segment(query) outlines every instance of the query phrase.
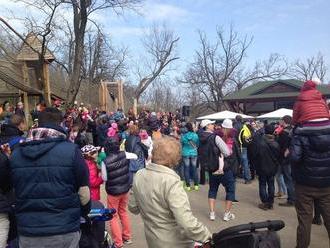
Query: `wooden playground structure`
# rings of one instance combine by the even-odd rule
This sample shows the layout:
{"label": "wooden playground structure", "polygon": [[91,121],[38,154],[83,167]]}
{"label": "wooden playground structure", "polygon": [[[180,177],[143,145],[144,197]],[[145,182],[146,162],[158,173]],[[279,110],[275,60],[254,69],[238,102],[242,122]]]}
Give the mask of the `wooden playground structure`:
{"label": "wooden playground structure", "polygon": [[[42,43],[35,34],[29,33],[22,44],[18,54],[5,59],[0,58],[0,104],[5,101],[10,101],[13,105],[22,100],[24,107],[24,111],[29,114],[39,101],[44,101],[47,105],[51,105],[52,100],[59,99],[65,101],[68,85],[68,79],[63,76],[56,77],[50,73],[50,64],[55,60],[55,56],[46,48],[42,59],[39,57],[42,50]],[[114,111],[119,108],[124,109],[123,81],[109,82],[101,81],[99,85],[92,85],[85,82],[78,95],[78,101],[86,103],[90,100],[91,105],[107,112]],[[27,113],[26,117],[29,123],[29,115]]]}

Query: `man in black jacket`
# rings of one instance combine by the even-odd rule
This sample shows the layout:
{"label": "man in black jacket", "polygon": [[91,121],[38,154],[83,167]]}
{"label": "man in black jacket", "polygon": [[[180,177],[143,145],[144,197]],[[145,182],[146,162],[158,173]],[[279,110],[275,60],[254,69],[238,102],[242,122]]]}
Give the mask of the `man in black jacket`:
{"label": "man in black jacket", "polygon": [[254,139],[251,145],[251,149],[252,149],[250,153],[254,162],[255,162],[256,171],[259,177],[259,192],[260,198],[262,203],[257,206],[264,210],[273,209],[275,187],[274,182],[274,177],[277,171],[279,165],[280,153],[280,149],[279,144],[275,141],[274,132],[274,126],[270,125],[265,125],[265,135],[257,139]]}
{"label": "man in black jacket", "polygon": [[7,196],[11,189],[10,176],[9,162],[7,156],[0,149],[0,247],[6,247],[7,243],[9,228],[9,219],[8,214],[10,211],[10,204],[8,199]]}
{"label": "man in black jacket", "polygon": [[292,164],[293,176],[295,181],[296,199],[295,205],[298,219],[297,236],[297,248],[305,248],[309,247],[312,221],[313,217],[313,209],[314,201],[318,201],[321,212],[329,236],[330,238],[330,150],[330,120],[317,120],[312,122],[308,122],[296,127],[293,131],[293,136],[290,147],[290,157]]}

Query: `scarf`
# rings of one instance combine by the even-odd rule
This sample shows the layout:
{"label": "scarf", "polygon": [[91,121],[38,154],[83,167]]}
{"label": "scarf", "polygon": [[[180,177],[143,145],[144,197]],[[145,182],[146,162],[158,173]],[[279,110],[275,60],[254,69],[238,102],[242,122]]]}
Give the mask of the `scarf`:
{"label": "scarf", "polygon": [[61,132],[51,128],[34,128],[36,129],[31,129],[28,134],[28,136],[26,140],[27,142],[32,141],[42,140],[50,138],[58,138],[62,137],[66,139],[68,137],[63,133]]}

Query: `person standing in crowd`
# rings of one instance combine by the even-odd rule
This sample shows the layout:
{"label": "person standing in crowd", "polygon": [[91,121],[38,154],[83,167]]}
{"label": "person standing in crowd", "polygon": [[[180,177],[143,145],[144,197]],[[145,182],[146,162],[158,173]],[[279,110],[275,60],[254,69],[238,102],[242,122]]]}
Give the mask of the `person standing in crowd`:
{"label": "person standing in crowd", "polygon": [[235,199],[235,179],[233,175],[232,171],[228,170],[222,175],[212,175],[219,167],[219,158],[222,153],[224,157],[228,157],[231,154],[225,142],[218,136],[214,134],[214,121],[207,120],[203,120],[200,126],[205,130],[199,133],[200,144],[199,155],[200,162],[203,167],[209,172],[209,187],[208,200],[210,212],[209,216],[210,220],[214,221],[216,216],[215,215],[215,202],[218,190],[219,185],[221,184],[225,187],[226,193],[225,213],[224,214],[223,220],[228,221],[234,219],[235,215],[230,212],[232,207],[232,203]]}
{"label": "person standing in crowd", "polygon": [[287,201],[284,203],[279,203],[279,206],[286,206],[293,207],[294,205],[295,200],[294,183],[292,177],[290,160],[289,159],[289,147],[291,140],[291,135],[292,129],[291,125],[292,119],[290,116],[284,116],[281,121],[280,125],[284,128],[282,130],[278,135],[278,139],[277,139],[280,146],[281,152],[281,162],[280,171],[283,175],[283,176],[287,191]]}
{"label": "person standing in crowd", "polygon": [[[231,173],[233,174],[234,182],[234,192],[236,192],[236,176],[238,175],[239,171],[240,164],[241,158],[240,151],[236,138],[235,140],[236,134],[236,129],[233,128],[232,120],[228,119],[225,119],[221,125],[222,129],[223,137],[220,137],[223,139],[227,146],[229,150],[230,155],[228,157],[224,158],[224,164],[223,173],[226,173],[229,178],[231,178]],[[238,202],[235,196],[233,202]]]}
{"label": "person standing in crowd", "polygon": [[62,113],[58,110],[54,108],[47,108],[39,116],[39,127],[31,130],[28,135],[26,142],[20,144],[14,151],[10,158],[11,176],[16,199],[15,212],[16,217],[20,248],[33,248],[37,247],[44,248],[49,247],[50,242],[53,246],[62,247],[79,248],[80,232],[80,218],[81,214],[86,215],[90,210],[90,198],[88,170],[80,150],[77,146],[68,141],[65,132],[60,126],[62,119]]}
{"label": "person standing in crowd", "polygon": [[0,247],[6,247],[8,238],[10,224],[9,219],[9,214],[11,211],[11,206],[10,201],[8,196],[11,190],[10,172],[9,161],[7,155],[0,148]]}
{"label": "person standing in crowd", "polygon": [[181,158],[180,143],[172,137],[165,137],[155,141],[152,156],[152,163],[148,164],[146,168],[139,171],[135,177],[129,204],[129,210],[134,214],[141,214],[144,223],[146,240],[149,247],[160,247],[164,248],[181,247],[193,247],[194,241],[199,241],[205,243],[209,241],[212,235],[207,228],[194,217],[190,208],[189,199],[180,182],[180,178],[173,169],[177,164]]}
{"label": "person standing in crowd", "polygon": [[259,208],[265,210],[273,209],[275,188],[274,179],[275,179],[275,175],[280,165],[280,156],[281,156],[279,144],[276,142],[274,134],[275,129],[273,125],[270,124],[265,126],[265,134],[259,138],[252,141],[250,154],[253,161],[255,165],[257,174],[259,177],[259,193],[260,199],[262,203],[258,205]]}
{"label": "person standing in crowd", "polygon": [[[253,134],[252,130],[251,130],[247,124],[243,124],[240,130],[237,130],[238,135],[238,139],[241,151],[241,163],[243,171],[243,179],[245,180],[245,184],[250,184],[251,182],[251,174],[248,156],[248,147],[252,140]],[[242,125],[237,124],[236,127],[240,127]]]}
{"label": "person standing in crowd", "polygon": [[125,150],[128,152],[136,154],[138,158],[137,160],[131,160],[130,163],[130,171],[133,175],[139,170],[145,167],[145,161],[148,157],[148,149],[141,141],[139,134],[139,128],[135,125],[131,125],[129,128],[129,135],[125,142]]}
{"label": "person standing in crowd", "polygon": [[37,103],[35,107],[31,112],[32,121],[36,121],[34,120],[38,119],[38,117],[39,113],[45,110],[46,106],[47,105],[43,102],[38,102],[40,103]]}
{"label": "person standing in crowd", "polygon": [[[8,124],[5,124],[1,125],[0,141],[2,145],[8,143],[9,147],[11,150],[21,142],[25,139],[21,136],[23,136],[26,129],[27,128],[25,119],[23,116],[15,114],[11,116],[9,121]],[[6,154],[9,155],[11,154]]]}
{"label": "person standing in crowd", "polygon": [[100,171],[97,165],[98,152],[100,149],[100,147],[96,147],[92,145],[85,145],[85,146],[81,148],[82,153],[84,157],[89,170],[89,181],[91,196],[91,200],[94,201],[99,201],[100,199],[100,187],[103,182]]}
{"label": "person standing in crowd", "polygon": [[16,105],[15,112],[15,114],[23,116],[25,119],[24,104],[22,102],[18,102]]}
{"label": "person standing in crowd", "polygon": [[117,211],[110,222],[110,228],[114,242],[114,248],[122,248],[124,244],[132,244],[131,237],[132,239],[130,219],[127,210],[129,191],[131,187],[131,181],[129,169],[130,160],[135,160],[138,158],[136,154],[120,151],[120,143],[116,139],[108,138],[105,144],[105,151],[107,156],[102,165],[102,177],[106,184],[105,188],[108,195],[107,200],[109,208],[113,208]]}
{"label": "person standing in crowd", "polygon": [[309,247],[310,243],[311,228],[313,216],[313,207],[316,200],[327,230],[330,242],[330,168],[330,121],[329,110],[321,94],[316,88],[317,80],[311,80],[305,82],[294,106],[293,117],[293,122],[296,126],[293,130],[293,134],[289,150],[289,154],[292,165],[293,178],[295,182],[295,192],[296,196],[295,205],[298,220],[297,235],[297,248],[305,248]]}
{"label": "person standing in crowd", "polygon": [[145,129],[141,129],[139,133],[139,136],[141,140],[142,144],[144,144],[148,150],[148,159],[152,158],[151,157],[153,146],[153,142],[151,138],[148,134],[146,130]]}
{"label": "person standing in crowd", "polygon": [[107,137],[113,138],[117,140],[119,143],[120,141],[119,132],[118,128],[118,124],[115,122],[113,122],[107,132]]}
{"label": "person standing in crowd", "polygon": [[97,126],[96,131],[97,140],[96,145],[99,146],[103,147],[105,142],[107,138],[108,125],[108,121],[106,116],[100,116],[99,118],[99,122]]}
{"label": "person standing in crowd", "polygon": [[199,141],[198,135],[194,132],[193,127],[191,123],[188,123],[184,126],[186,127],[188,132],[187,132],[181,136],[182,152],[183,161],[184,165],[184,170],[185,180],[186,184],[185,187],[187,191],[191,191],[191,186],[190,184],[192,179],[194,182],[194,190],[199,190],[199,181],[197,165],[197,160]]}
{"label": "person standing in crowd", "polygon": [[8,122],[10,118],[13,113],[11,104],[7,101],[5,101],[2,106],[2,111],[0,115],[0,121],[3,123],[8,123]]}
{"label": "person standing in crowd", "polygon": [[239,134],[243,126],[243,119],[241,115],[236,115],[235,120],[235,124],[234,122],[233,127],[237,132],[237,134]]}

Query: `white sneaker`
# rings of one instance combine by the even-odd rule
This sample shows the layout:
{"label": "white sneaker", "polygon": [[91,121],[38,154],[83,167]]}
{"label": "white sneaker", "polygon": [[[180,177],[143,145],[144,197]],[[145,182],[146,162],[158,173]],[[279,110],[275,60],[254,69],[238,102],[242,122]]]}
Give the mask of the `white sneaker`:
{"label": "white sneaker", "polygon": [[213,221],[215,220],[215,212],[210,212],[209,215],[210,220]]}
{"label": "white sneaker", "polygon": [[225,212],[223,219],[224,221],[228,221],[233,220],[235,219],[235,215],[233,214],[229,211],[230,212]]}

